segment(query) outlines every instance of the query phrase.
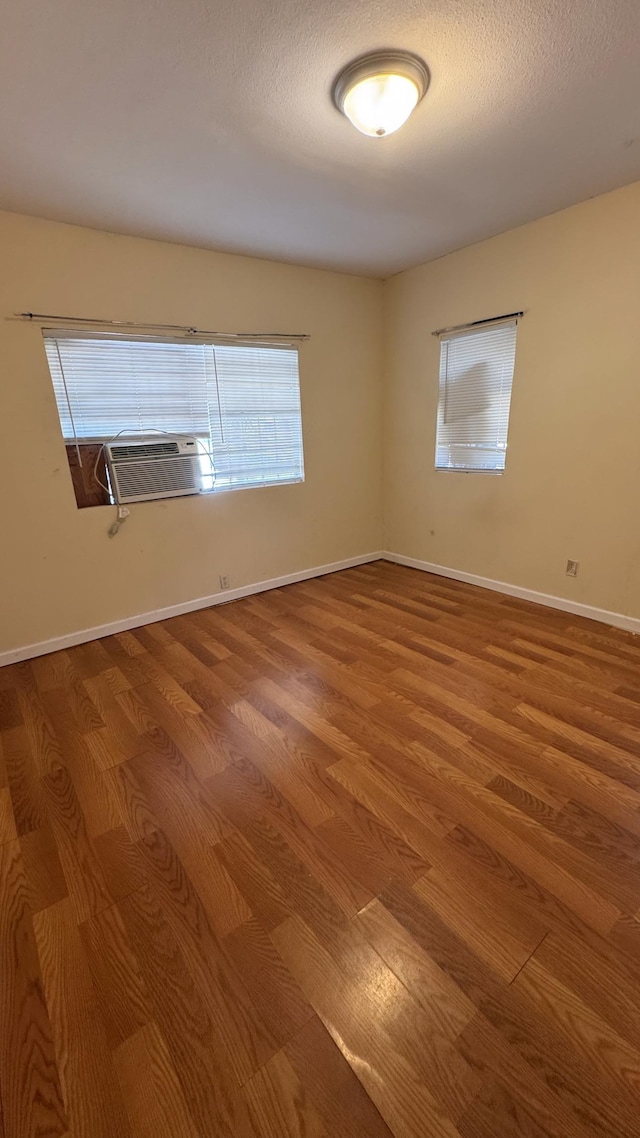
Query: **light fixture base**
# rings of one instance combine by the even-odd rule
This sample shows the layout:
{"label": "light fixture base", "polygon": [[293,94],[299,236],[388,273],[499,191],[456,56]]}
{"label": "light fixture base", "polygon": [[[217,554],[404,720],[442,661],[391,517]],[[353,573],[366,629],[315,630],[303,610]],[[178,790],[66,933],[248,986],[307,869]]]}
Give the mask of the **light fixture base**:
{"label": "light fixture base", "polygon": [[364,54],[353,60],[340,71],[333,84],[332,93],[333,102],[339,111],[344,114],[344,101],[347,94],[355,84],[379,74],[391,73],[410,79],[415,85],[418,92],[418,104],[425,95],[430,81],[430,75],[427,65],[420,57],[411,52],[395,49],[388,49]]}

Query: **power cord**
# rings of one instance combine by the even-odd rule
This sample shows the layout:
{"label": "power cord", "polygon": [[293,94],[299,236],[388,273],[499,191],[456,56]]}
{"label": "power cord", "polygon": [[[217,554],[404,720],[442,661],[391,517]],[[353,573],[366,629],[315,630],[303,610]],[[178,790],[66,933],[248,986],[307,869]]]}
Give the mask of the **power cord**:
{"label": "power cord", "polygon": [[118,504],[117,509],[117,515],[116,519],[112,524],[108,531],[108,537],[115,537],[126,520],[130,515],[130,510],[126,507]]}

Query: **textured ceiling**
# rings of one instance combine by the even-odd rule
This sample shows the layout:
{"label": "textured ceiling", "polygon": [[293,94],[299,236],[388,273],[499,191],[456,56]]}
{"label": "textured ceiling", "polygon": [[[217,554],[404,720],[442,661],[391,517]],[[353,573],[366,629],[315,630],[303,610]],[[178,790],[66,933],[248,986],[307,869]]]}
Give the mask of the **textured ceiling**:
{"label": "textured ceiling", "polygon": [[[3,0],[0,53],[0,207],[109,230],[384,276],[640,177],[640,0],[287,0],[59,0],[43,4]],[[330,90],[334,75],[352,56],[379,47],[404,47],[424,56],[433,75],[429,92],[404,130],[380,141],[361,136],[331,105]]]}

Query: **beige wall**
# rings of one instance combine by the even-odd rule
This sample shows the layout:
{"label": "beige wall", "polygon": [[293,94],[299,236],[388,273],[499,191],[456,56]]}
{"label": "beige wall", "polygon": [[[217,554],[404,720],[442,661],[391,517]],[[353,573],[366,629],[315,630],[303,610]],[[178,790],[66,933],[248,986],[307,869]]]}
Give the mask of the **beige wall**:
{"label": "beige wall", "polygon": [[[640,618],[640,183],[557,214],[392,278],[385,286],[385,548],[401,554]],[[502,476],[433,471],[440,347],[431,330],[522,309],[527,312],[519,327],[506,473]],[[579,578],[571,580],[564,575],[567,558],[580,560]]]}
{"label": "beige wall", "polygon": [[[230,576],[232,588],[377,550],[381,542],[381,282],[109,234],[0,213],[0,507],[3,515],[0,542],[0,652],[217,592],[219,574]],[[134,506],[129,520],[114,540],[107,538],[113,507],[77,510],[40,333],[36,327],[5,319],[20,310],[187,324],[227,331],[278,330],[312,334],[300,351],[306,482],[300,485],[231,492]]]}
{"label": "beige wall", "polygon": [[[380,282],[98,232],[0,213],[0,510],[0,652],[217,593],[220,573],[235,587],[386,548],[393,552],[640,618],[640,190],[639,183],[394,277],[383,286]],[[117,539],[107,539],[113,508],[77,511],[39,329],[5,317],[22,309],[143,321],[185,323],[228,331],[269,329],[312,333],[300,352],[306,483],[138,505]],[[525,308],[519,331],[506,473],[502,477],[433,471],[439,347],[431,329]],[[567,557],[581,561],[577,581],[564,575]]]}

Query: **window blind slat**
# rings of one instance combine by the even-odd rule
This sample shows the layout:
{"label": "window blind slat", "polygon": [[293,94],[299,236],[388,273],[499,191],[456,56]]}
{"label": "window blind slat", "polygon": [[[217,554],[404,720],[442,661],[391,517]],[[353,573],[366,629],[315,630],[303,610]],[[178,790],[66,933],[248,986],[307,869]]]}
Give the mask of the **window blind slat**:
{"label": "window blind slat", "polygon": [[65,440],[81,439],[107,442],[117,435],[153,435],[159,432],[190,435],[206,440],[202,462],[204,488],[217,489],[300,480],[304,477],[298,360],[296,347],[210,344],[77,335],[44,330],[45,347]]}
{"label": "window blind slat", "polygon": [[517,324],[516,320],[443,338],[441,342],[438,415],[436,445],[436,469],[503,471],[505,466],[511,393],[515,360]]}

